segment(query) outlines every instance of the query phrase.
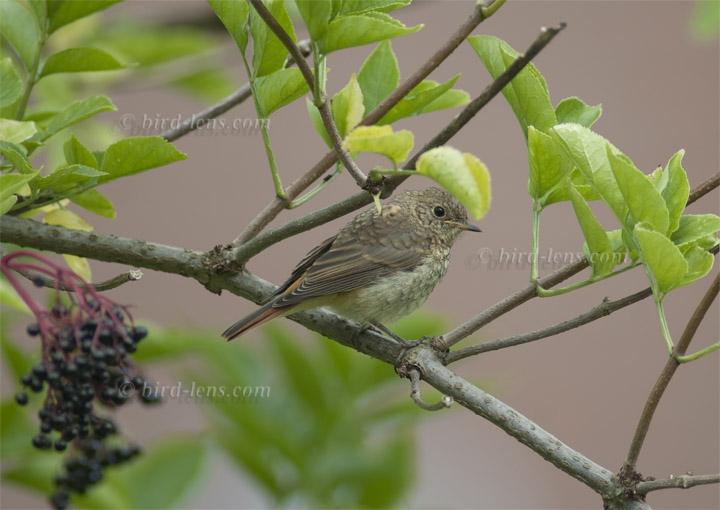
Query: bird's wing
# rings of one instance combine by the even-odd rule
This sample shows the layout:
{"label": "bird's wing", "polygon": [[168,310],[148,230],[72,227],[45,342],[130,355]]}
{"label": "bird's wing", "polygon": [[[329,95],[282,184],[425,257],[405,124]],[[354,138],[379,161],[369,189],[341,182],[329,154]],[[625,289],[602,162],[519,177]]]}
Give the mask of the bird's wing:
{"label": "bird's wing", "polygon": [[331,238],[330,243],[326,246],[321,245],[308,255],[293,272],[293,276],[284,286],[273,306],[284,306],[300,302],[310,298],[319,297],[352,290],[367,285],[392,272],[410,270],[421,262],[422,254],[412,249],[401,249],[374,244],[362,244],[354,240],[338,244],[335,238]]}

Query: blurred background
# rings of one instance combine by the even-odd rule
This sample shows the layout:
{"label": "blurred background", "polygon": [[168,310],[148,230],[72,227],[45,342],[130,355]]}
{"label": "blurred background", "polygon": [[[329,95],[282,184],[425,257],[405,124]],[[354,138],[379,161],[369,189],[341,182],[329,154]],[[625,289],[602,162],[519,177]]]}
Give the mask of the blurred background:
{"label": "blurred background", "polygon": [[[146,376],[160,387],[220,384],[271,387],[270,396],[228,405],[193,399],[170,398],[160,407],[127,406],[118,417],[124,432],[151,452],[157,443],[168,467],[173,464],[172,440],[194,455],[181,473],[168,471],[166,485],[177,482],[175,508],[258,508],[328,506],[567,509],[599,508],[598,496],[489,423],[457,405],[438,413],[421,413],[408,402],[409,384],[395,376],[392,368],[318,338],[286,319],[227,345],[218,334],[256,306],[232,294],[213,295],[193,280],[145,270],[143,279],[110,291],[116,302],[132,304],[137,321],[150,324],[151,338],[137,356],[148,362]],[[709,11],[699,2],[510,1],[474,32],[498,36],[522,53],[544,27],[566,21],[568,27],[533,61],[546,79],[554,105],[569,95],[603,107],[603,115],[594,127],[648,173],[683,147],[691,188],[718,171],[720,51],[717,38],[704,33]],[[477,356],[452,367],[594,461],[613,471],[620,469],[644,403],[667,357],[654,306],[649,299],[586,326],[539,342]],[[129,72],[49,77],[34,97],[36,109],[64,103],[88,90],[104,90],[118,107],[84,126],[83,142],[97,150],[119,137],[155,134],[226,96],[247,80],[236,47],[205,1],[128,1],[64,29],[51,41],[60,49],[85,40],[111,48],[140,65]],[[260,130],[201,130],[189,133],[174,143],[189,159],[102,187],[119,215],[113,221],[83,213],[97,231],[203,251],[232,241],[274,196]],[[449,144],[481,158],[492,174],[493,202],[479,235],[466,235],[455,246],[449,272],[423,308],[397,329],[409,335],[447,331],[527,284],[532,205],[527,193],[527,151],[520,127],[503,97],[497,96]],[[657,477],[720,472],[720,365],[717,352],[679,369],[657,411],[638,464],[639,472]],[[485,327],[459,347],[535,330],[579,315],[608,298],[617,299],[647,287],[645,275],[638,269],[565,296],[534,300]],[[473,10],[473,1],[418,1],[392,14],[408,26],[425,24],[419,32],[392,40],[403,78],[413,72]],[[327,151],[300,100],[272,115],[269,132],[284,184],[302,175]],[[248,263],[249,270],[278,285],[308,250],[337,231],[349,218],[344,218],[275,245]],[[581,252],[582,236],[568,202],[551,206],[541,219],[540,256]],[[441,83],[462,72],[457,86],[475,97],[492,81],[471,47],[465,43],[429,77]],[[653,492],[647,500],[655,508],[711,509],[720,507],[718,485]],[[707,278],[672,293],[665,302],[671,331],[676,340],[718,267]],[[328,92],[339,92],[373,49],[368,45],[331,54]],[[343,174],[324,191],[300,208],[282,212],[273,225],[307,214],[357,191],[351,177]],[[29,491],[31,477],[15,476],[3,480],[2,508],[44,508],[44,493]],[[412,130],[419,148],[460,111],[446,110],[400,121],[396,127]],[[719,323],[716,302],[695,336],[691,352],[717,341]],[[121,499],[121,480],[80,504],[108,508]],[[226,122],[256,122],[251,100],[222,115]],[[92,262],[93,280],[104,280],[131,268]],[[718,212],[718,190],[689,207],[692,213]],[[31,343],[22,333],[27,318],[7,316],[15,343]],[[11,397],[17,383],[3,371],[3,397]],[[427,187],[431,182],[420,177],[407,180],[402,189]],[[615,229],[610,213],[594,207],[603,224]],[[541,263],[541,276],[563,264]],[[298,39],[308,37],[301,22],[295,22]],[[168,502],[135,501],[161,508]],[[330,476],[340,480],[334,487],[324,487]],[[48,151],[48,163],[62,151]],[[428,388],[427,400],[440,397]]]}

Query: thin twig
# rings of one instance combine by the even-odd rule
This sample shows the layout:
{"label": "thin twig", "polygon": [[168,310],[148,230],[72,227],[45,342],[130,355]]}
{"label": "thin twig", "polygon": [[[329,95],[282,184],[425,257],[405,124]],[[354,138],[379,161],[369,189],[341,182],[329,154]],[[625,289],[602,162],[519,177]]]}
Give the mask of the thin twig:
{"label": "thin twig", "polygon": [[636,494],[644,495],[652,491],[673,488],[680,488],[685,489],[701,485],[720,483],[720,474],[696,475],[691,475],[687,474],[676,477],[671,477],[663,479],[640,482],[635,488]]}
{"label": "thin twig", "polygon": [[515,60],[512,64],[489,85],[485,89],[482,93],[464,108],[458,116],[432,139],[424,145],[423,149],[413,156],[403,168],[408,170],[413,169],[419,156],[426,151],[444,144],[451,138],[463,127],[492,99],[544,48],[549,44],[556,35],[566,27],[566,23],[561,23],[557,26],[542,29],[540,34],[522,55]]}
{"label": "thin twig", "polygon": [[[248,99],[251,95],[251,89],[249,83],[246,83],[237,90],[217,103],[187,118],[176,127],[167,130],[159,135],[169,141],[173,141],[194,130],[205,125],[207,120],[215,118],[219,116]],[[311,53],[309,40],[302,40],[298,45],[304,57],[306,57]],[[295,59],[290,57],[285,65],[288,67],[295,63]]]}
{"label": "thin twig", "polygon": [[697,200],[720,185],[720,172],[717,172],[712,176],[708,179],[695,187],[691,190],[688,198],[687,205],[689,205]]}
{"label": "thin twig", "polygon": [[537,283],[533,282],[509,296],[477,315],[472,319],[461,325],[439,338],[440,343],[448,348],[457,343],[497,318],[526,302],[536,296],[536,285],[540,285],[544,288],[550,288],[578,273],[589,266],[588,260],[584,258],[571,263],[540,279]]}
{"label": "thin twig", "polygon": [[[445,60],[486,17],[486,12],[494,12],[495,4],[502,4],[505,0],[489,0],[481,4],[477,4],[468,20],[455,31],[444,45],[429,58],[421,67],[405,80],[379,104],[361,121],[359,125],[372,125],[381,119],[384,115]],[[252,239],[274,219],[287,205],[315,181],[337,161],[337,155],[334,150],[325,154],[322,159],[300,178],[286,188],[287,199],[280,199],[276,197],[253,219],[244,230],[233,242],[232,246],[238,246]]]}
{"label": "thin twig", "polygon": [[435,411],[449,408],[452,403],[452,397],[444,395],[440,401],[432,404],[425,402],[422,398],[420,383],[420,371],[415,368],[410,368],[408,372],[408,377],[411,382],[411,398],[417,406],[424,410],[431,411]]}
{"label": "thin twig", "polygon": [[679,365],[675,357],[684,355],[698,327],[711,305],[720,290],[720,272],[715,278],[690,318],[681,337],[667,361],[656,382],[648,398],[643,410],[621,471],[621,474],[627,475],[634,472],[638,458],[655,412],[662,396]]}
{"label": "thin twig", "polygon": [[333,146],[343,164],[359,186],[362,188],[368,184],[368,178],[357,165],[350,155],[348,151],[343,148],[343,141],[340,135],[331,113],[329,101],[325,101],[322,105],[318,106],[318,109]]}
{"label": "thin twig", "polygon": [[576,328],[606,316],[618,310],[633,304],[652,295],[652,291],[649,287],[636,293],[614,301],[605,300],[587,312],[569,320],[529,333],[492,341],[453,351],[447,355],[446,362],[449,364],[471,356],[486,352],[523,344],[559,334]]}
{"label": "thin twig", "polygon": [[[120,274],[110,279],[100,282],[88,284],[97,292],[102,292],[116,288],[128,282],[136,281],[142,278],[143,274],[141,270],[132,270]],[[51,278],[45,277],[25,271],[17,270],[18,273],[32,282],[37,285],[69,292],[76,291],[73,287],[61,284],[56,286],[55,280]]]}
{"label": "thin twig", "polygon": [[[332,205],[286,223],[256,237],[250,237],[248,241],[242,241],[240,236],[232,242],[235,247],[242,243],[236,250],[234,257],[239,263],[244,263],[268,247],[282,240],[314,228],[358,209],[370,203],[373,199],[366,193],[359,193]],[[535,56],[565,25],[560,26],[543,31],[527,50],[524,55],[520,57],[476,98],[467,105],[456,118],[447,125],[402,167],[406,170],[414,169],[416,161],[424,152],[445,143],[451,138],[519,73],[529,61],[528,54]],[[264,222],[267,215],[275,214],[278,200],[276,199],[260,213],[246,229],[244,233],[252,226],[252,230],[264,228],[259,225]],[[387,196],[408,177],[405,176],[394,176],[385,180],[383,187],[383,199]],[[312,171],[331,166],[334,162],[335,155],[331,150]],[[288,196],[293,195],[288,187]]]}
{"label": "thin twig", "polygon": [[273,33],[277,36],[280,41],[286,48],[294,59],[309,86],[311,91],[314,90],[314,78],[311,70],[305,61],[302,52],[289,35],[277,21],[270,12],[261,0],[249,0],[249,2]]}

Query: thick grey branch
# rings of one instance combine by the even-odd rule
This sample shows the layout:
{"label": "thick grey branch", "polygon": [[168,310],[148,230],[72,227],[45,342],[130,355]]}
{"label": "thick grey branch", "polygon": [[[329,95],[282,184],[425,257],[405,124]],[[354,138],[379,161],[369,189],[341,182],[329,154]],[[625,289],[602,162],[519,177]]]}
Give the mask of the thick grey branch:
{"label": "thick grey branch", "polygon": [[454,373],[439,360],[434,350],[427,344],[420,344],[408,352],[404,361],[411,367],[419,367],[424,380],[444,394],[450,396],[461,405],[491,422],[553,464],[559,469],[580,481],[602,496],[609,508],[626,508],[649,509],[645,503],[634,498],[625,496],[623,490],[611,471],[599,465],[571,448],[527,418],[491,395],[483,391]]}

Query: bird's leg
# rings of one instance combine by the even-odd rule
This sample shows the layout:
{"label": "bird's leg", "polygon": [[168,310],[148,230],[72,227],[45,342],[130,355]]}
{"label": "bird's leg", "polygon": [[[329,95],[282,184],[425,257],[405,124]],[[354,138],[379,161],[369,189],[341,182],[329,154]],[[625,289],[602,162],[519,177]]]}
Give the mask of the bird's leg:
{"label": "bird's leg", "polygon": [[399,343],[406,349],[414,346],[421,342],[419,340],[415,340],[409,341],[402,338],[380,323],[375,321],[369,321],[376,329],[385,334]]}

